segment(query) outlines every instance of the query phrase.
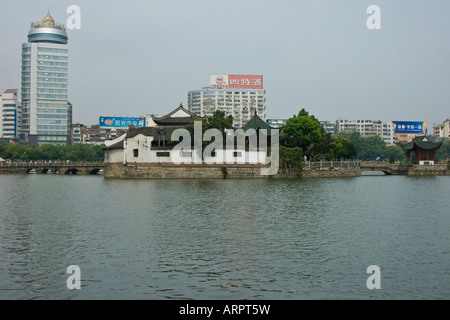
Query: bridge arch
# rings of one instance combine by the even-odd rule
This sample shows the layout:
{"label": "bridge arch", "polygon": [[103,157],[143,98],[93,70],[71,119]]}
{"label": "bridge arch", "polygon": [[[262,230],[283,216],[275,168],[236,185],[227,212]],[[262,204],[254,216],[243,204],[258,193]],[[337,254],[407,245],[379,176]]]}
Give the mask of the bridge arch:
{"label": "bridge arch", "polygon": [[88,174],[91,175],[98,175],[99,173],[102,169],[100,168],[95,168],[91,170],[90,170]]}
{"label": "bridge arch", "polygon": [[66,170],[65,174],[68,175],[75,175],[80,171],[76,168],[70,168]]}
{"label": "bridge arch", "polygon": [[[368,176],[377,176],[392,175],[392,174],[389,170],[375,169],[365,169],[367,170],[361,169],[361,175]],[[375,174],[370,174],[370,173],[374,173]]]}

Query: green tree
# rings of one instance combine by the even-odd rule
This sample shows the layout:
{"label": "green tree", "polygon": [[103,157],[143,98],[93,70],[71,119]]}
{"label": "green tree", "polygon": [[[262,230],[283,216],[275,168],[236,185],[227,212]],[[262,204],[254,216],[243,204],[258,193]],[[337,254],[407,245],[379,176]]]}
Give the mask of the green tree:
{"label": "green tree", "polygon": [[217,110],[213,113],[212,117],[208,117],[205,122],[204,125],[204,131],[208,130],[209,129],[218,129],[223,133],[225,133],[226,129],[232,129],[233,127],[233,117],[232,115],[226,116],[226,113],[223,111]]}
{"label": "green tree", "polygon": [[[216,110],[211,117],[207,117],[206,119],[202,119],[202,137],[205,132],[209,129],[217,129],[222,132],[223,140],[224,145],[226,141],[226,129],[233,129],[233,118],[230,114],[228,117],[224,111]],[[191,144],[194,145],[194,123],[185,126],[184,128],[190,132],[191,138]],[[212,142],[206,141],[202,141],[203,148]]]}
{"label": "green tree", "polygon": [[404,151],[401,147],[395,145],[391,146],[387,145],[383,154],[382,153],[382,158],[387,160],[391,163],[393,163],[397,161],[403,161],[406,157],[406,155]]}
{"label": "green tree", "polygon": [[437,150],[436,155],[436,160],[437,162],[440,161],[450,160],[450,140],[445,140],[442,144],[440,148]]}
{"label": "green tree", "polygon": [[317,160],[322,159],[328,161],[333,160],[337,160],[350,159],[356,157],[356,149],[353,143],[349,139],[342,137],[326,133],[321,141],[315,143],[310,151],[310,155],[312,159]]}
{"label": "green tree", "polygon": [[288,147],[298,147],[305,151],[314,143],[321,141],[324,135],[324,131],[319,122],[313,115],[309,115],[309,114],[303,107],[298,115],[288,119],[286,123],[282,129],[280,140],[281,145]]}
{"label": "green tree", "polygon": [[96,154],[93,147],[89,145],[83,144],[75,144],[73,145],[69,145],[65,147],[65,157],[67,160],[76,161],[92,161],[96,158]]}
{"label": "green tree", "polygon": [[97,145],[93,147],[95,154],[95,158],[91,161],[103,161],[104,159],[104,146],[102,145]]}
{"label": "green tree", "polygon": [[59,160],[63,154],[62,149],[61,147],[49,144],[43,144],[45,145],[41,145],[37,148],[36,152],[38,159],[43,160]]}
{"label": "green tree", "polygon": [[345,138],[349,140],[354,144],[356,152],[356,157],[361,160],[374,160],[379,157],[386,160],[390,156],[387,152],[388,147],[381,137],[377,135],[366,137],[362,137],[359,132],[343,132],[338,134],[338,136]]}
{"label": "green tree", "polygon": [[279,151],[279,169],[281,173],[288,174],[293,174],[297,176],[301,176],[303,165],[303,152],[301,148],[297,147],[291,148],[280,146]]}

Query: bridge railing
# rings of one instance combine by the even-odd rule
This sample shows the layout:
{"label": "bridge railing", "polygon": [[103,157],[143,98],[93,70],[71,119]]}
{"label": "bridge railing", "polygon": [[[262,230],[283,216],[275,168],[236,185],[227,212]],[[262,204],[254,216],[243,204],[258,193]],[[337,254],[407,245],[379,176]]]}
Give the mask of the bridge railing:
{"label": "bridge railing", "polygon": [[303,162],[303,167],[306,168],[317,168],[324,167],[322,168],[333,167],[359,167],[360,165],[360,161],[358,160],[345,160],[343,161],[307,161]]}
{"label": "bridge railing", "polygon": [[105,162],[100,162],[78,161],[10,161],[0,161],[0,166],[7,167],[28,167],[37,166],[41,167],[41,166],[64,167],[94,167],[92,166],[103,167]]}

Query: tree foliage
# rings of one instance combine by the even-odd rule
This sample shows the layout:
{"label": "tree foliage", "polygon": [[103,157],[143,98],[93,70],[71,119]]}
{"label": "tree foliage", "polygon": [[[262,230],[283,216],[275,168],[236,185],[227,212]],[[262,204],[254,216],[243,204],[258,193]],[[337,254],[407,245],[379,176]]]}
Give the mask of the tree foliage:
{"label": "tree foliage", "polygon": [[390,146],[385,143],[381,137],[377,135],[373,136],[366,137],[362,137],[359,132],[342,132],[337,135],[344,138],[350,140],[354,144],[356,151],[356,158],[360,160],[367,160],[365,161],[376,160],[378,157],[382,160],[387,160],[391,162],[398,161],[403,161],[406,157],[405,152],[398,146]]}
{"label": "tree foliage", "polygon": [[104,156],[103,146],[93,146],[82,144],[77,144],[65,146],[56,146],[47,144],[38,146],[33,146],[17,144],[16,145],[10,144],[4,145],[0,145],[0,157],[11,160],[33,161],[42,160],[46,161],[51,160],[89,161],[103,161]]}
{"label": "tree foliage", "polygon": [[445,140],[442,144],[440,148],[437,150],[436,155],[436,161],[441,161],[450,160],[450,140]]}
{"label": "tree foliage", "polygon": [[310,152],[310,157],[314,160],[324,160],[328,161],[335,160],[344,160],[351,159],[356,157],[356,149],[353,143],[348,139],[340,136],[332,135],[328,133],[324,135],[322,140],[314,144]]}
{"label": "tree foliage", "polygon": [[[223,137],[223,141],[225,144],[226,134],[226,129],[233,129],[233,115],[226,116],[226,113],[224,111],[216,110],[211,117],[208,117],[202,120],[202,138],[204,134],[208,129],[218,129],[222,133]],[[194,123],[185,126],[184,129],[188,130],[191,136],[191,144],[194,145]],[[211,143],[206,141],[202,141],[203,147]]]}
{"label": "tree foliage", "polygon": [[291,148],[280,146],[279,151],[279,167],[280,173],[289,174],[293,173],[298,176],[301,176],[303,165],[303,150],[298,147]]}
{"label": "tree foliage", "polygon": [[295,114],[292,118],[288,119],[286,123],[282,129],[282,133],[280,137],[280,142],[282,146],[289,147],[298,147],[305,151],[314,143],[321,141],[324,135],[324,131],[319,122],[313,115],[309,115],[309,113],[303,108],[296,117]]}

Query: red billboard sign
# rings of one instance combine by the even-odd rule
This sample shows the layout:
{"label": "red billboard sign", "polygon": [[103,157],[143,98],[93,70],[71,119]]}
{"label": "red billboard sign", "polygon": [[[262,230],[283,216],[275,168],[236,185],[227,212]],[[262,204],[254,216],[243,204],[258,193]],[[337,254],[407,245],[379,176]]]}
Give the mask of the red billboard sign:
{"label": "red billboard sign", "polygon": [[263,89],[263,75],[211,75],[211,87],[218,88],[226,88],[247,89]]}

